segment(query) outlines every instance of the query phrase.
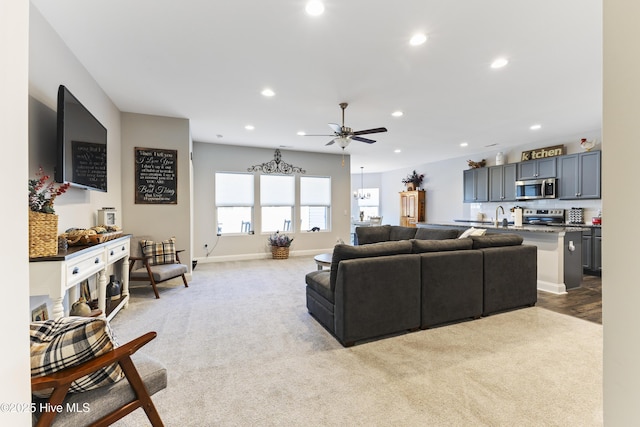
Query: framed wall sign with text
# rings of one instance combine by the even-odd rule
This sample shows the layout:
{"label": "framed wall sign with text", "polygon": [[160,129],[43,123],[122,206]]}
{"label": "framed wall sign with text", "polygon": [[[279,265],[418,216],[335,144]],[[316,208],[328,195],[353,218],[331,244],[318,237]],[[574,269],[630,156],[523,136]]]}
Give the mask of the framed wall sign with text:
{"label": "framed wall sign with text", "polygon": [[146,148],[135,147],[135,204],[177,204],[177,150]]}

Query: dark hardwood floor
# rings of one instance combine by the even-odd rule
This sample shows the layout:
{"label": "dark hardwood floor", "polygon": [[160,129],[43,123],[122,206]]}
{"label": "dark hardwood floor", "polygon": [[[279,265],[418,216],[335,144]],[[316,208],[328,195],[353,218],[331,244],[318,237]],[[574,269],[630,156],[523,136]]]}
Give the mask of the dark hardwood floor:
{"label": "dark hardwood floor", "polygon": [[538,306],[557,312],[577,317],[597,323],[602,324],[602,301],[601,280],[600,276],[583,275],[581,287],[569,290],[567,294],[559,295],[541,291],[538,291]]}

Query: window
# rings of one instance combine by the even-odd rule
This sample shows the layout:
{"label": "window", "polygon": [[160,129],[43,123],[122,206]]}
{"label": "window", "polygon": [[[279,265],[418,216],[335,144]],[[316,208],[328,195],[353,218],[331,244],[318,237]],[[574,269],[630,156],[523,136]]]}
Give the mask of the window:
{"label": "window", "polygon": [[260,175],[260,199],[262,220],[261,223],[261,232],[289,231],[294,231],[293,212],[293,208],[295,204],[295,179],[293,176],[271,175]]}
{"label": "window", "polygon": [[300,196],[301,230],[310,230],[316,226],[321,230],[325,230],[329,229],[329,224],[331,200],[331,179],[328,177],[300,177]]}
{"label": "window", "polygon": [[369,218],[373,216],[379,216],[379,188],[366,188],[361,191],[365,194],[367,194],[371,197],[362,199],[358,199],[358,210],[359,208],[358,216],[360,212],[364,212],[364,217],[365,219]]}
{"label": "window", "polygon": [[254,174],[232,173],[215,173],[215,198],[217,222],[217,234],[246,233],[255,229],[252,224],[254,201]]}

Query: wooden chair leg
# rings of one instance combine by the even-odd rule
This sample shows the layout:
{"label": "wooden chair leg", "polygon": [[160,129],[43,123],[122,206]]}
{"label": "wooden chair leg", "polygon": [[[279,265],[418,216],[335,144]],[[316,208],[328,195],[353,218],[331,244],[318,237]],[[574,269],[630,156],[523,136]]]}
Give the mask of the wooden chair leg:
{"label": "wooden chair leg", "polygon": [[158,299],[160,298],[155,280],[154,281],[153,275],[150,275],[150,279],[151,285],[155,294],[155,298]]}
{"label": "wooden chair leg", "polygon": [[187,279],[186,278],[184,274],[183,273],[182,278],[183,282],[186,288],[187,287],[188,287]]}

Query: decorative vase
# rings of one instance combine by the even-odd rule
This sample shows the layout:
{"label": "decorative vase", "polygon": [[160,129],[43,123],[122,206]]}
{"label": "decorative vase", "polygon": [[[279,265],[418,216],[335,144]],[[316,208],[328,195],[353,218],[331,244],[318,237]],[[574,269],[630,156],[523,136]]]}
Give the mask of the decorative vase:
{"label": "decorative vase", "polygon": [[72,305],[70,312],[70,316],[79,316],[88,317],[91,313],[91,309],[87,303],[84,297],[80,297],[80,299]]}
{"label": "decorative vase", "polygon": [[413,183],[407,183],[406,186],[406,190],[409,191],[414,191],[415,189],[415,184]]}
{"label": "decorative vase", "polygon": [[107,299],[114,300],[118,300],[121,295],[121,288],[120,281],[116,280],[115,275],[110,275],[110,280],[106,288],[106,293]]}
{"label": "decorative vase", "polygon": [[48,214],[29,210],[29,257],[32,258],[54,256],[58,254],[58,236],[57,232],[58,226],[58,216],[55,214]]}
{"label": "decorative vase", "polygon": [[289,247],[273,246],[271,247],[272,253],[272,258],[275,259],[287,259],[289,256]]}

